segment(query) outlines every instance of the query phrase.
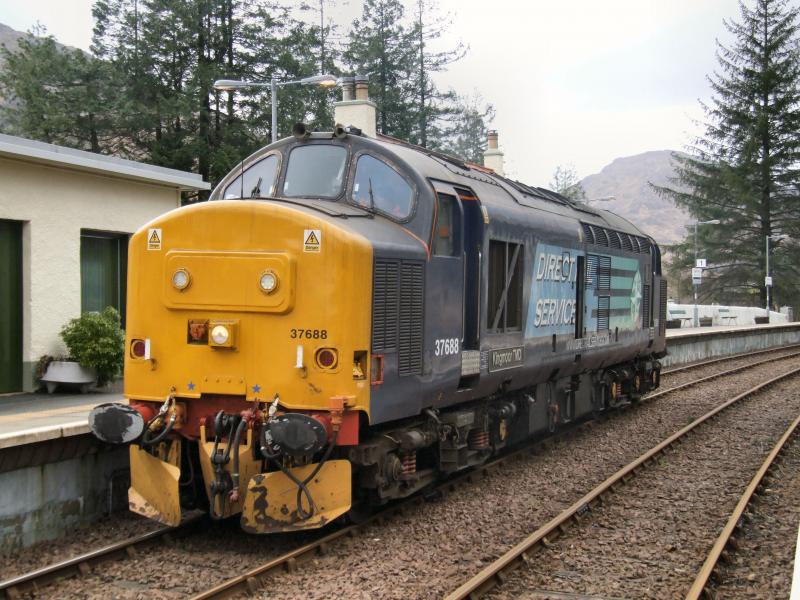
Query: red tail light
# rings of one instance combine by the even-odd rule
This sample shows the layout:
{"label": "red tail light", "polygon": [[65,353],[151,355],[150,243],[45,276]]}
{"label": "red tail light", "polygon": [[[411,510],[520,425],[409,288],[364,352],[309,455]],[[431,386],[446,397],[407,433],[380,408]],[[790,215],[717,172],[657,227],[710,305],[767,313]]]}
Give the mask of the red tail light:
{"label": "red tail light", "polygon": [[145,358],[146,352],[146,344],[145,340],[139,339],[135,339],[131,341],[130,352],[132,357],[140,359]]}

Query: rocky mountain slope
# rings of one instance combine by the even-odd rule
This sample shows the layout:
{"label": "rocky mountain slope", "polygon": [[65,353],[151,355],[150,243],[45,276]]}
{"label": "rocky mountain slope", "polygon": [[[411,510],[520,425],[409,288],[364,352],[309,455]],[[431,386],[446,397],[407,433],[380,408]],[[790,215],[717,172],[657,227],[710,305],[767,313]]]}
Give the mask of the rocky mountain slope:
{"label": "rocky mountain slope", "polygon": [[672,160],[673,150],[659,150],[616,159],[597,174],[586,176],[581,183],[589,199],[613,196],[613,201],[592,203],[596,207],[612,211],[628,219],[653,237],[661,244],[669,244],[678,242],[684,238],[686,233],[686,226],[692,219],[683,209],[677,207],[669,200],[658,196],[649,184],[666,185],[674,174]]}

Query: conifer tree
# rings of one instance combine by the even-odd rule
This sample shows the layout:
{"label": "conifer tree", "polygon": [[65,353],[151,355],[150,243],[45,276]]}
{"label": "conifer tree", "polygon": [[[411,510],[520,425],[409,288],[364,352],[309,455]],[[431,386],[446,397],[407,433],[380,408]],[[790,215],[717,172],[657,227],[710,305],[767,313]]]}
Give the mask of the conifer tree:
{"label": "conifer tree", "polygon": [[379,132],[409,141],[416,124],[414,112],[415,58],[413,42],[413,33],[405,24],[405,13],[403,5],[399,0],[364,0],[361,17],[353,22],[349,42],[343,56],[352,73],[368,75],[370,98],[377,103]]}
{"label": "conifer tree", "polygon": [[[675,188],[659,188],[663,194],[685,207],[697,221],[720,220],[720,225],[699,226],[698,233],[702,257],[707,258],[710,269],[701,290],[701,299],[764,306],[766,301],[765,274],[767,236],[787,236],[772,242],[771,272],[775,274],[774,302],[796,304],[800,297],[800,251],[796,241],[800,232],[800,60],[798,54],[798,9],[784,0],[755,0],[751,7],[740,1],[739,21],[725,21],[725,26],[735,39],[729,47],[718,42],[719,70],[709,77],[713,92],[712,103],[703,106],[706,115],[705,134],[691,147],[689,157],[675,156],[678,175]],[[694,258],[694,242],[691,234],[684,243],[677,246],[674,268],[685,276]]]}
{"label": "conifer tree", "polygon": [[558,165],[555,170],[550,186],[554,191],[571,200],[580,202],[586,200],[586,195],[576,171],[573,166],[564,166]]}
{"label": "conifer tree", "polygon": [[454,105],[445,117],[440,115],[440,120],[445,122],[441,127],[441,135],[430,146],[464,160],[479,164],[483,164],[483,155],[487,145],[489,126],[495,115],[494,108],[490,105],[486,104],[481,96],[477,93],[471,96],[457,96]]}

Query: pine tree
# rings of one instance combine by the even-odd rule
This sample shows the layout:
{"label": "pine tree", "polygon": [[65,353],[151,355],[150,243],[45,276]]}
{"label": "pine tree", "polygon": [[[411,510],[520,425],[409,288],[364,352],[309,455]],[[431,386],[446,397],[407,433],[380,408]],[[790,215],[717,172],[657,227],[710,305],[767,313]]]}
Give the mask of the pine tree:
{"label": "pine tree", "polygon": [[[698,236],[703,255],[709,262],[708,280],[701,288],[701,299],[765,306],[766,237],[786,236],[772,243],[771,272],[775,274],[775,300],[783,303],[800,301],[800,250],[796,242],[800,233],[800,60],[798,53],[798,9],[784,0],[756,0],[751,8],[740,2],[740,21],[725,21],[725,26],[735,39],[730,47],[718,43],[719,71],[709,77],[713,92],[712,103],[703,106],[706,115],[705,134],[695,142],[688,157],[675,157],[678,175],[675,188],[660,188],[661,193],[687,208],[698,221],[719,220],[719,224],[698,227]],[[686,241],[675,248],[674,269],[685,275],[692,264],[694,254],[693,227]]]}
{"label": "pine tree", "polygon": [[415,22],[410,34],[414,49],[414,68],[416,72],[414,96],[414,109],[417,119],[417,124],[412,134],[411,141],[423,147],[440,148],[447,144],[442,138],[446,133],[442,128],[442,121],[463,114],[464,105],[458,105],[460,100],[453,91],[440,92],[433,79],[433,74],[444,71],[448,66],[464,57],[467,49],[460,42],[451,50],[434,50],[433,46],[443,33],[452,23],[449,18],[437,16],[435,3],[431,0],[417,0]]}
{"label": "pine tree", "polygon": [[361,18],[353,22],[349,42],[343,56],[351,71],[355,73],[368,75],[370,98],[377,103],[379,132],[409,141],[417,124],[414,111],[415,81],[415,59],[413,34],[404,23],[404,8],[400,0],[364,0]]}
{"label": "pine tree", "polygon": [[3,132],[99,153],[114,149],[114,138],[108,134],[108,123],[112,119],[114,90],[112,74],[105,64],[79,50],[65,48],[57,44],[53,37],[44,35],[44,30],[38,28],[20,40],[18,50],[13,52],[0,48],[5,65],[0,74],[0,94],[8,101],[3,108],[0,121]]}
{"label": "pine tree", "polygon": [[495,115],[494,108],[490,105],[486,104],[481,96],[477,93],[472,96],[457,96],[455,104],[446,117],[439,117],[446,122],[441,128],[441,134],[432,147],[467,161],[479,164],[483,164],[483,155],[487,145],[489,126]]}
{"label": "pine tree", "polygon": [[571,166],[559,166],[555,169],[551,183],[551,188],[563,196],[571,200],[580,202],[586,200],[586,195],[575,168]]}

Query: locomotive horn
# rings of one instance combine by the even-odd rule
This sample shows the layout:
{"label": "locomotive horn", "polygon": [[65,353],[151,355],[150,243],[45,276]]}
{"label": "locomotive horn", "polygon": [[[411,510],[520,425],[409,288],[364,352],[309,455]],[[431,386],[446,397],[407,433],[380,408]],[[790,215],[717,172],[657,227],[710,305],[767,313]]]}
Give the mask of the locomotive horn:
{"label": "locomotive horn", "polygon": [[347,136],[347,132],[344,127],[340,124],[336,124],[334,128],[333,135],[334,137],[339,138],[343,138]]}
{"label": "locomotive horn", "polygon": [[306,125],[302,122],[298,122],[293,126],[292,133],[296,138],[301,140],[309,137],[310,133]]}

